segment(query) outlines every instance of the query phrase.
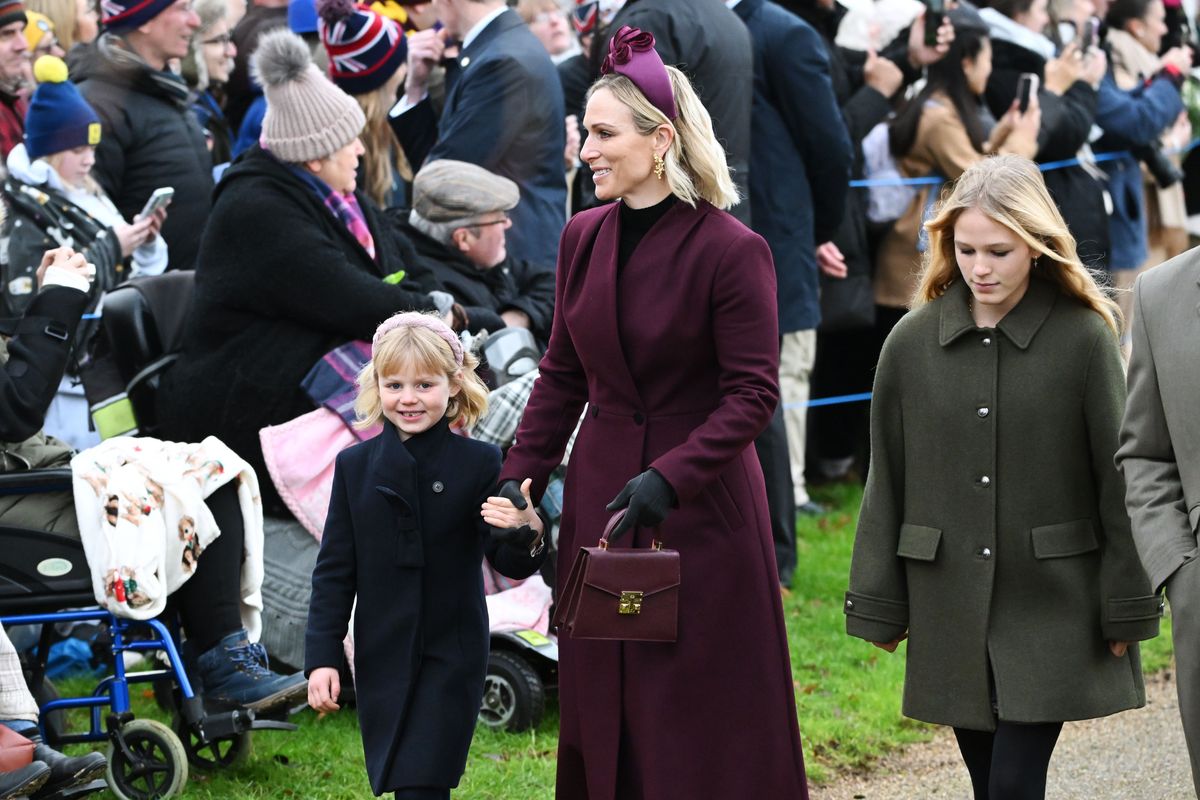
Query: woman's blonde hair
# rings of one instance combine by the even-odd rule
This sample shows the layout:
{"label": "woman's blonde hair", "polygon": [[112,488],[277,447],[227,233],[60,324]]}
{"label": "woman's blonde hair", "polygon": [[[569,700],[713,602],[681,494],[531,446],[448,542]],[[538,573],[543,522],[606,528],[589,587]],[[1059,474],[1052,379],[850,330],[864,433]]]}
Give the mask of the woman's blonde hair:
{"label": "woman's blonde hair", "polygon": [[1041,173],[1033,162],[1015,155],[1000,155],[983,159],[966,170],[940,202],[932,219],[924,224],[928,239],[922,276],[912,303],[914,308],[940,296],[956,281],[962,280],[954,248],[954,227],[960,215],[967,210],[976,209],[997,223],[1009,229],[1037,254],[1034,260],[1035,273],[1054,281],[1063,293],[1078,300],[1101,316],[1116,335],[1120,332],[1122,317],[1117,305],[1100,286],[1092,272],[1078,258],[1075,240],[1048,191]]}
{"label": "woman's blonde hair", "polygon": [[76,0],[30,0],[25,4],[28,9],[42,14],[50,19],[54,26],[55,37],[64,51],[70,51],[75,42],[78,9]]}
{"label": "woman's blonde hair", "polygon": [[463,365],[459,366],[448,343],[434,331],[418,325],[407,325],[389,330],[374,346],[372,358],[357,375],[358,394],[355,402],[356,428],[365,429],[375,425],[383,416],[378,383],[380,378],[410,368],[420,373],[442,373],[448,378],[451,387],[458,387],[458,393],[450,397],[446,415],[450,422],[471,426],[487,411],[488,388],[474,371],[480,362],[473,353],[464,350]]}
{"label": "woman's blonde hair", "polygon": [[366,119],[365,127],[360,136],[365,151],[362,158],[365,179],[363,189],[366,195],[381,209],[393,205],[394,174],[406,181],[411,181],[413,177],[412,169],[396,136],[388,122],[388,112],[395,101],[395,90],[390,81],[372,91],[355,97],[363,111]]}
{"label": "woman's blonde hair", "polygon": [[608,90],[620,102],[631,110],[635,128],[642,136],[649,136],[665,123],[674,130],[675,136],[664,156],[666,181],[673,194],[693,207],[700,198],[718,208],[727,209],[739,202],[738,191],[731,177],[724,149],[714,134],[711,117],[685,75],[675,67],[666,66],[678,113],[674,122],[653,105],[629,78],[618,73],[603,75],[588,89],[588,100],[599,89]]}

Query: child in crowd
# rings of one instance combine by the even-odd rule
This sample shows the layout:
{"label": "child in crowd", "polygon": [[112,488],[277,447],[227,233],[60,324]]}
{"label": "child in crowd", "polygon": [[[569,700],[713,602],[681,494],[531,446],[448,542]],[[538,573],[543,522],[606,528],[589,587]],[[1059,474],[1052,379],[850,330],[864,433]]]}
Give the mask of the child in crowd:
{"label": "child in crowd", "polygon": [[372,358],[359,375],[356,408],[362,427],[384,421],[381,435],[343,451],[337,459],[329,511],[313,579],[304,668],[310,678],[309,705],[322,712],[338,711],[344,638],[354,602],[354,679],[368,774],[373,793],[395,792],[396,800],[447,800],[463,773],[482,696],[488,652],[488,622],[480,567],[483,556],[508,577],[524,578],[537,571],[543,558],[543,525],[526,493],[526,509],[518,512],[509,501],[491,496],[502,463],[497,447],[454,435],[451,425],[473,423],[486,409],[487,389],[475,373],[477,360],[438,317],[412,312],[395,315],[379,326],[372,340]]}
{"label": "child in crowd", "polygon": [[[24,142],[12,150],[6,160],[10,176],[18,181],[10,189],[20,193],[20,184],[36,188],[50,197],[40,205],[39,212],[26,220],[19,203],[12,212],[24,221],[25,234],[14,233],[9,254],[10,265],[36,265],[45,249],[68,244],[82,253],[101,271],[112,274],[115,280],[101,284],[105,287],[131,276],[161,274],[167,266],[167,245],[158,233],[166,216],[165,209],[128,223],[91,175],[101,131],[100,119],[69,79],[66,63],[54,56],[43,56],[35,63],[35,76],[39,86],[33,95],[26,115]],[[71,243],[57,241],[35,220],[49,216],[61,234],[74,237]],[[127,272],[121,263],[130,258],[132,269]],[[63,226],[61,219],[73,224]]]}
{"label": "child in crowd", "polygon": [[871,412],[871,462],[856,537],[845,606],[848,632],[890,652],[908,638],[903,713],[912,718],[953,727],[978,800],[1041,800],[1045,795],[1048,765],[1064,721],[1096,718],[1146,704],[1137,643],[1158,634],[1160,605],[1134,549],[1121,476],[1113,464],[1125,398],[1125,381],[1118,347],[1119,311],[1078,259],[1076,245],[1035,164],[1018,156],[997,156],[970,165],[924,227],[929,237],[925,267],[912,309],[890,333],[880,357]]}

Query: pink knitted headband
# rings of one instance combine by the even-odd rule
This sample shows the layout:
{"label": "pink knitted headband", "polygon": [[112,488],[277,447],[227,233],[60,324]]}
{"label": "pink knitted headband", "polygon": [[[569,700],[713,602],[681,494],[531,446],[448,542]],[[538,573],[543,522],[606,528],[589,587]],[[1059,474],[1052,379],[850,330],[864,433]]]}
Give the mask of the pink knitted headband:
{"label": "pink knitted headband", "polygon": [[463,347],[459,339],[447,325],[435,316],[417,312],[402,312],[394,315],[379,325],[373,337],[372,344],[372,356],[378,347],[384,335],[395,329],[405,327],[419,327],[427,329],[435,333],[448,343],[458,366],[462,366],[464,359]]}

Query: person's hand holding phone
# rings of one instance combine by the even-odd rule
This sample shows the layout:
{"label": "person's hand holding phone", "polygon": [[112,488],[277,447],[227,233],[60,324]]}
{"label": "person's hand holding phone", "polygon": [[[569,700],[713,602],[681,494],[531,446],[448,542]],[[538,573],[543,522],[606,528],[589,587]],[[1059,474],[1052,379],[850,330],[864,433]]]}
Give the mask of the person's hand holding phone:
{"label": "person's hand holding phone", "polygon": [[138,216],[132,224],[119,224],[114,226],[114,230],[118,239],[121,248],[122,258],[127,258],[140,246],[144,244],[153,237],[152,225],[155,216],[144,217]]}
{"label": "person's hand holding phone", "polygon": [[1189,47],[1173,47],[1166,52],[1161,58],[1163,65],[1172,67],[1178,72],[1185,75],[1191,70],[1192,64],[1192,53]]}
{"label": "person's hand holding phone", "polygon": [[1044,71],[1044,83],[1046,90],[1060,96],[1064,94],[1079,80],[1083,78],[1085,71],[1085,64],[1080,51],[1075,44],[1071,43],[1066,46],[1058,57],[1047,62]]}
{"label": "person's hand holding phone", "polygon": [[1094,89],[1098,89],[1108,70],[1107,55],[1102,48],[1094,47],[1085,55],[1083,77]]}
{"label": "person's hand holding phone", "polygon": [[878,92],[886,98],[891,98],[899,90],[903,83],[903,74],[899,67],[888,59],[879,57],[873,49],[868,49],[863,69],[864,83]]}
{"label": "person's hand holding phone", "polygon": [[937,26],[936,45],[926,45],[926,26],[932,19],[927,10],[914,21],[910,29],[907,52],[909,63],[914,69],[920,69],[935,63],[945,56],[955,38],[953,25],[947,16],[941,16],[941,24]]}

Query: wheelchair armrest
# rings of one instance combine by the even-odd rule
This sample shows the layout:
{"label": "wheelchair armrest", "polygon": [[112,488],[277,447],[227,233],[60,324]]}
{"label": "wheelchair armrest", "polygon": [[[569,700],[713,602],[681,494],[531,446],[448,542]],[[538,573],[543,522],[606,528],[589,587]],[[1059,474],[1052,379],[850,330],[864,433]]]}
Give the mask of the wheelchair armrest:
{"label": "wheelchair armrest", "polygon": [[72,471],[68,468],[53,468],[4,473],[0,473],[0,496],[8,495],[31,494],[64,491],[70,491],[72,487]]}

